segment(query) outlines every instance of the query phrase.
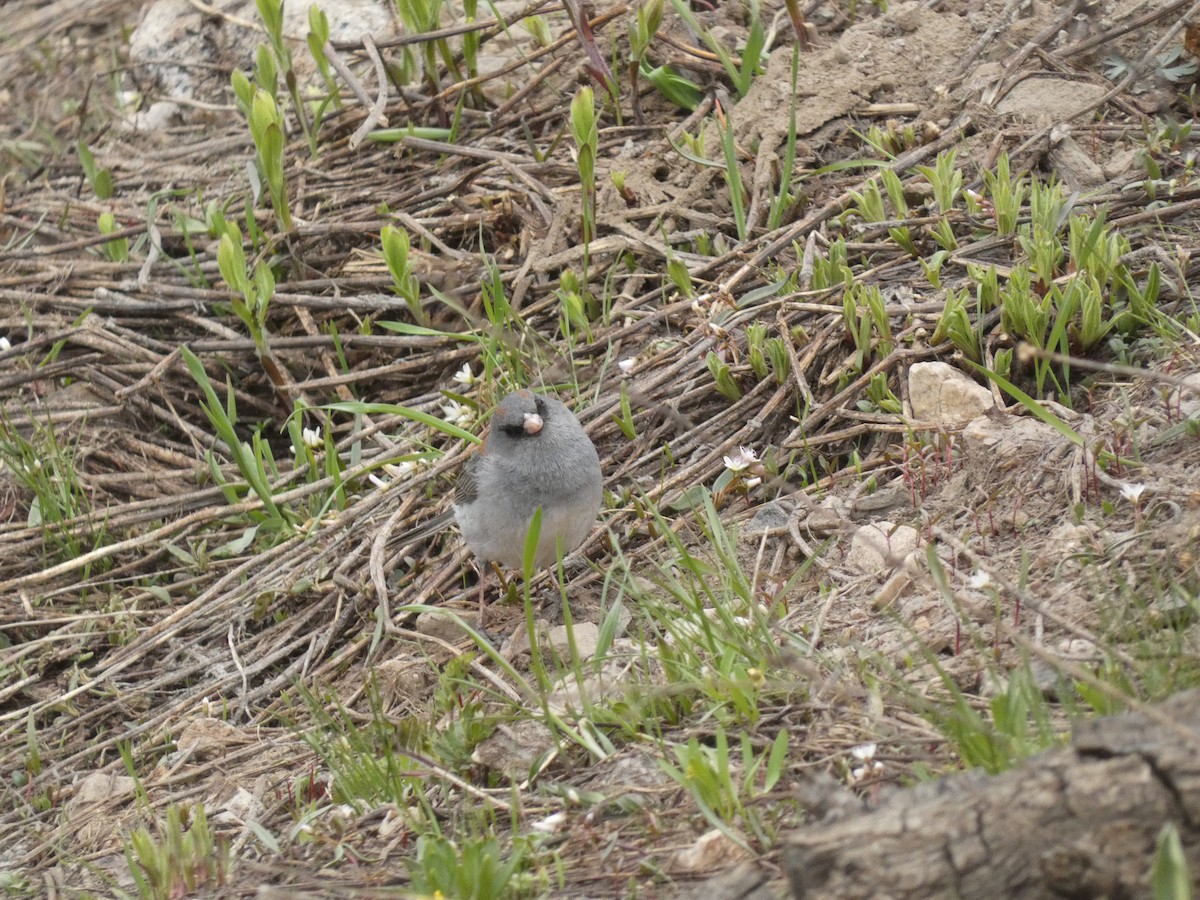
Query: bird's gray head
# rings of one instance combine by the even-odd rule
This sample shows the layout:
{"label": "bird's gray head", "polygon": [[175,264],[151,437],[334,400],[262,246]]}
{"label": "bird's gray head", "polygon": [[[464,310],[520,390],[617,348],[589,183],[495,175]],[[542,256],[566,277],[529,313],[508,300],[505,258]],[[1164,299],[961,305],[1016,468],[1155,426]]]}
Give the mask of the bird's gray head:
{"label": "bird's gray head", "polygon": [[538,438],[546,428],[548,419],[552,419],[553,415],[548,400],[527,390],[518,390],[504,397],[493,413],[491,421],[492,438],[519,442]]}

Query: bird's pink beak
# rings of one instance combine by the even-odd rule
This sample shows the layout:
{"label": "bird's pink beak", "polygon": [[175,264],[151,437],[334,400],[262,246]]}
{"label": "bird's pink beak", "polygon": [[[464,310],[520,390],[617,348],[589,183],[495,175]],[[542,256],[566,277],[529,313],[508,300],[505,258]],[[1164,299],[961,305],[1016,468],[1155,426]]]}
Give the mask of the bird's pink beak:
{"label": "bird's pink beak", "polygon": [[528,435],[533,435],[539,433],[543,427],[543,420],[541,416],[535,413],[524,413],[523,420],[524,429]]}

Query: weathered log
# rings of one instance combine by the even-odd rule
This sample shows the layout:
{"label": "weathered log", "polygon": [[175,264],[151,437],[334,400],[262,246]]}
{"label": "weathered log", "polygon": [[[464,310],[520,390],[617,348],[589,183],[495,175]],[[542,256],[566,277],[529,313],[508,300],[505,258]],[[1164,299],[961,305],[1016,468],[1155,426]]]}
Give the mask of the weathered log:
{"label": "weathered log", "polygon": [[1168,821],[1177,827],[1192,876],[1200,875],[1200,691],[1187,691],[1146,713],[1128,713],[1078,724],[1068,748],[1033,756],[1017,769],[991,777],[979,771],[948,777],[888,796],[876,809],[809,826],[789,839],[782,858],[795,898],[1031,898],[1149,897],[1150,875],[1156,839]]}

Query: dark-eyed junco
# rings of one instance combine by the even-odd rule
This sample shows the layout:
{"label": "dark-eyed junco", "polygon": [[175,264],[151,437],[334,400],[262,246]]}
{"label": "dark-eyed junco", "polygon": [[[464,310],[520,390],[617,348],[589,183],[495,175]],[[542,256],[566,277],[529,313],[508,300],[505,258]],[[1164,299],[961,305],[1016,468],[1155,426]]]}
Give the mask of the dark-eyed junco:
{"label": "dark-eyed junco", "polygon": [[565,556],[579,546],[595,522],[602,503],[602,475],[597,451],[575,416],[559,400],[520,389],[505,396],[494,411],[483,445],[464,467],[456,487],[454,514],[466,542],[481,564],[493,563],[511,568],[522,567],[526,539],[535,509],[542,508],[542,518],[534,565],[540,569],[554,564],[560,553]]}

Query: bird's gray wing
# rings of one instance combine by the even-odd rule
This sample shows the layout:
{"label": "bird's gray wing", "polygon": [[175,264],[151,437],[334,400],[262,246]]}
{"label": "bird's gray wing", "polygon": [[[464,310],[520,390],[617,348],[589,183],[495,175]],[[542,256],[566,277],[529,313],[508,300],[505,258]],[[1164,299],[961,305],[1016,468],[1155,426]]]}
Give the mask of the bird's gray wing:
{"label": "bird's gray wing", "polygon": [[479,455],[471,455],[461,470],[456,483],[455,492],[455,505],[468,505],[474,502],[478,498],[477,487],[477,475],[480,459]]}

